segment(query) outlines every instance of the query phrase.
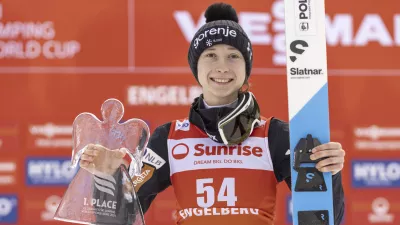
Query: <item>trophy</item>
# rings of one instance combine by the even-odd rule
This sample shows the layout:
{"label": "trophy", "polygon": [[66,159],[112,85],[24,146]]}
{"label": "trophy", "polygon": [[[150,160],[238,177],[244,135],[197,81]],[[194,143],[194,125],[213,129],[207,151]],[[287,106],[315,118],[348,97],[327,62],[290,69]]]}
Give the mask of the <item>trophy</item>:
{"label": "trophy", "polygon": [[[77,116],[73,124],[73,145],[71,163],[71,167],[76,167],[82,155],[91,148],[101,149],[91,165],[90,169],[81,167],[69,185],[60,203],[53,219],[72,223],[104,225],[144,225],[144,219],[140,204],[132,182],[132,177],[140,175],[142,166],[141,160],[148,142],[150,133],[147,124],[143,121],[139,119],[130,119],[124,122],[121,122],[124,112],[124,108],[122,103],[116,99],[108,99],[103,103],[101,110],[103,121],[99,120],[96,116],[90,113],[82,113]],[[115,152],[122,150],[126,152],[128,157],[115,157]],[[132,160],[127,163],[126,158]]]}

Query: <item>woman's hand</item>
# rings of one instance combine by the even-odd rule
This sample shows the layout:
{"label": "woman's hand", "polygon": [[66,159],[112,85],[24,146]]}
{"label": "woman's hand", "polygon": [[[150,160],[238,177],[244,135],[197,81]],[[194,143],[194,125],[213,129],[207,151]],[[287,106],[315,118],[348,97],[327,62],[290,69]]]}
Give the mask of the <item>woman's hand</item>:
{"label": "woman's hand", "polygon": [[332,172],[332,176],[336,174],[343,169],[345,158],[345,152],[342,148],[341,144],[337,142],[330,142],[328,143],[320,145],[311,150],[313,154],[309,157],[313,160],[317,160],[318,159],[327,157],[327,158],[317,163],[316,166],[317,169],[322,172]]}
{"label": "woman's hand", "polygon": [[115,172],[124,161],[123,159],[126,154],[126,150],[125,148],[114,150],[110,150],[103,146],[96,144],[89,144],[86,148],[80,159],[80,167],[85,169],[94,174],[97,172],[105,173],[111,175],[115,173]]}

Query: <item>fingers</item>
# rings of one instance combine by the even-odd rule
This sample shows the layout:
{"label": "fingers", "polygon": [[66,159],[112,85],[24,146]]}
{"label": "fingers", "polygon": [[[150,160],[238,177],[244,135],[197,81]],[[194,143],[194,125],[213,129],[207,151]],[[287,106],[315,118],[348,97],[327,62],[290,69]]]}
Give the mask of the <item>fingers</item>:
{"label": "fingers", "polygon": [[86,148],[82,155],[81,155],[80,159],[84,161],[92,162],[93,161],[95,157],[99,155],[99,151],[104,150],[105,149],[101,146],[90,144],[86,147]]}
{"label": "fingers", "polygon": [[342,149],[342,145],[340,143],[336,142],[330,142],[328,143],[319,145],[319,146],[314,147],[312,151],[313,153],[324,150],[333,149]]}
{"label": "fingers", "polygon": [[98,151],[100,150],[95,149],[91,149],[87,148],[82,155],[96,156],[100,153]]}
{"label": "fingers", "polygon": [[84,155],[96,157],[97,156],[103,151],[108,150],[108,149],[100,145],[94,144],[88,144],[84,152],[81,157],[81,159]]}
{"label": "fingers", "polygon": [[101,145],[97,144],[90,144],[88,145],[87,146],[85,152],[88,151],[101,151],[108,150],[107,148]]}
{"label": "fingers", "polygon": [[86,148],[82,155],[81,155],[79,164],[80,166],[80,167],[88,169],[93,168],[94,168],[94,164],[93,162],[96,156],[98,156],[100,151],[104,150],[104,147],[103,147],[99,145],[89,144]]}
{"label": "fingers", "polygon": [[124,158],[128,150],[129,149],[123,148],[116,150],[111,151],[103,146],[95,144],[88,144],[84,152],[81,157],[81,160],[91,162],[98,156],[104,153],[104,151],[109,150],[105,153],[107,154],[111,154],[114,158],[120,159]]}
{"label": "fingers", "polygon": [[332,172],[333,174],[333,175],[342,170],[343,169],[343,165],[342,163],[340,164],[336,164],[323,167],[319,169],[319,171],[324,172]]}
{"label": "fingers", "polygon": [[94,168],[94,163],[89,161],[84,160],[80,160],[79,165],[82,169],[83,168],[89,169]]}
{"label": "fingers", "polygon": [[81,167],[86,167],[90,164],[89,163],[88,161],[80,160],[79,165]]}
{"label": "fingers", "polygon": [[81,156],[81,160],[90,162],[94,162],[93,161],[95,157],[96,156],[91,155],[83,154]]}
{"label": "fingers", "polygon": [[337,142],[328,142],[330,143],[323,144],[318,146],[313,149],[312,150],[313,154],[311,154],[310,159],[313,160],[324,159],[322,160],[316,164],[316,167],[319,171],[324,172],[332,172],[332,174],[335,174],[342,170],[344,165],[345,157],[346,153],[345,152],[342,148],[341,144]]}
{"label": "fingers", "polygon": [[316,164],[316,168],[318,169],[322,169],[321,168],[329,166],[329,165],[342,164],[344,163],[344,158],[340,157],[331,157],[326,159],[325,159]]}
{"label": "fingers", "polygon": [[316,153],[310,155],[310,159],[312,160],[316,160],[321,158],[330,157],[343,157],[343,159],[345,155],[345,151],[342,149],[338,150],[325,150],[321,151],[321,150],[316,152]]}

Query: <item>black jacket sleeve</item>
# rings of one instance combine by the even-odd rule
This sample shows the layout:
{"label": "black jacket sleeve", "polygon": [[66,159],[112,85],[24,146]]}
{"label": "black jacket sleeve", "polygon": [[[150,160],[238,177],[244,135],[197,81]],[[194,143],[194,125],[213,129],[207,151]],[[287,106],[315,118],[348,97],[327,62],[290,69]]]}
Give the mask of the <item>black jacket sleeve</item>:
{"label": "black jacket sleeve", "polygon": [[[278,182],[285,181],[291,190],[291,177],[290,158],[290,154],[286,154],[290,152],[289,125],[289,124],[285,122],[275,118],[273,118],[270,123],[268,138],[272,161],[273,161],[274,171],[276,178]],[[340,172],[332,176],[333,190],[333,199],[334,209],[335,225],[339,225],[343,219],[344,209],[344,193],[342,183],[341,172]]]}
{"label": "black jacket sleeve", "polygon": [[[143,158],[142,176],[139,180],[139,184],[134,182],[138,181],[134,176],[133,180],[135,185],[135,189],[138,195],[141,206],[144,214],[148,210],[152,202],[155,198],[157,194],[161,192],[167,188],[171,185],[170,176],[170,171],[168,159],[168,152],[167,141],[171,123],[167,123],[158,127],[157,127],[151,136],[148,143],[146,152]],[[144,180],[141,184],[140,182],[142,178]]]}

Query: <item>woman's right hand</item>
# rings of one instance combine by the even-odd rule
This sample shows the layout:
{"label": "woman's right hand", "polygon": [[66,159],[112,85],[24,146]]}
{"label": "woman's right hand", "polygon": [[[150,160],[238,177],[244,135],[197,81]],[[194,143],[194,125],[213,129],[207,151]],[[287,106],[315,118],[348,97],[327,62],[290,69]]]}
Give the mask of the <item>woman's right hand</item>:
{"label": "woman's right hand", "polygon": [[125,163],[123,159],[126,154],[126,150],[125,148],[114,150],[110,150],[103,146],[96,144],[89,144],[84,152],[81,156],[79,166],[94,174],[97,172],[105,173],[110,175],[114,174],[121,164]]}

